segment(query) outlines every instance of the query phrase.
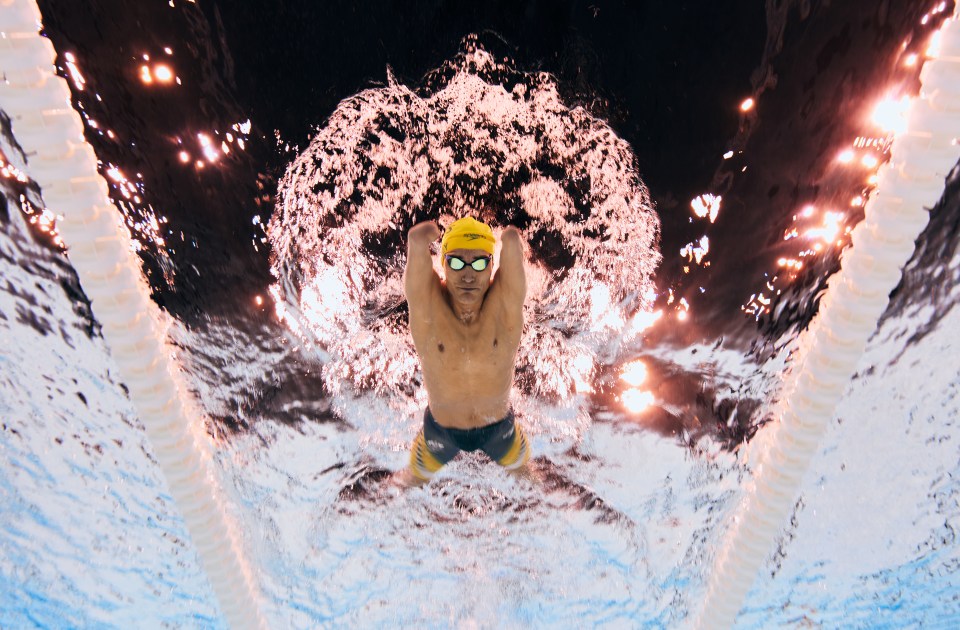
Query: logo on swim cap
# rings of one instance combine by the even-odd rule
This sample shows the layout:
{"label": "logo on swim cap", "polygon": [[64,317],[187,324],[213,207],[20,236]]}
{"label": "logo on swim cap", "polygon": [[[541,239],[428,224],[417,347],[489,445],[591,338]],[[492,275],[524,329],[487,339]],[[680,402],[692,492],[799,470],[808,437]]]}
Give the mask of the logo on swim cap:
{"label": "logo on swim cap", "polygon": [[444,256],[448,251],[460,249],[479,249],[491,255],[494,253],[495,241],[492,230],[488,225],[471,217],[464,217],[451,224],[444,234],[441,243],[441,252]]}

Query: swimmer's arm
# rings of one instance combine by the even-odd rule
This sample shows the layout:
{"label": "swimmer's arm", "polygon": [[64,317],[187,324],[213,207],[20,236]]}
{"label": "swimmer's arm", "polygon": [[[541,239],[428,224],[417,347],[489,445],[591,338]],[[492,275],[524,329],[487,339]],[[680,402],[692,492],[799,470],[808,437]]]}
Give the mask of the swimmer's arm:
{"label": "swimmer's arm", "polygon": [[425,304],[430,293],[440,280],[434,271],[430,244],[437,240],[442,232],[434,221],[426,221],[413,226],[408,233],[407,252],[407,263],[405,273],[404,284],[408,305],[418,305]]}
{"label": "swimmer's arm", "polygon": [[527,288],[524,264],[523,243],[520,231],[515,226],[509,226],[502,232],[501,239],[502,245],[498,270],[496,276],[496,282],[508,305],[514,305],[521,309],[526,295]]}

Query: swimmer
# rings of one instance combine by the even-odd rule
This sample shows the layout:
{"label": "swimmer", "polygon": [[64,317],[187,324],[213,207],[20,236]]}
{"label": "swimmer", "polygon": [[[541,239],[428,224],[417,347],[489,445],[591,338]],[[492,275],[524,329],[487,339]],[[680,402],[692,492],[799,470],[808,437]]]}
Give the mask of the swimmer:
{"label": "swimmer", "polygon": [[510,472],[526,476],[531,447],[522,429],[517,422],[510,403],[517,353],[523,328],[523,307],[526,291],[521,234],[514,226],[504,228],[499,266],[494,277],[492,263],[496,241],[490,226],[467,216],[454,222],[443,234],[440,251],[443,267],[443,281],[434,270],[429,245],[442,235],[436,222],[417,223],[409,232],[405,286],[411,333],[421,363],[428,400],[421,429],[411,446],[409,468],[400,474],[400,481],[408,485],[424,484],[459,452],[481,450]]}

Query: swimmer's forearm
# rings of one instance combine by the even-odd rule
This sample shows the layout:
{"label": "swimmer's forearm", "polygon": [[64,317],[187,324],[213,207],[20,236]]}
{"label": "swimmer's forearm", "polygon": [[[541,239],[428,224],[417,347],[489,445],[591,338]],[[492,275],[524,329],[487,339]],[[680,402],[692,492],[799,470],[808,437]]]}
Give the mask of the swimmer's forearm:
{"label": "swimmer's forearm", "polygon": [[515,258],[517,263],[522,266],[523,254],[523,237],[519,229],[513,226],[507,226],[503,231],[501,235],[501,242],[503,246],[501,254],[501,263],[504,263],[504,256],[508,261]]}
{"label": "swimmer's forearm", "polygon": [[430,244],[440,236],[440,229],[434,221],[425,221],[414,226],[408,231],[407,254],[407,264],[404,276],[404,285],[407,298],[409,304],[423,303],[429,294],[430,286],[438,280],[433,268],[430,249]]}
{"label": "swimmer's forearm", "polygon": [[513,301],[521,308],[527,291],[524,265],[523,244],[523,238],[519,229],[513,226],[508,226],[503,230],[501,237],[502,247],[500,261],[500,268],[497,273],[498,282],[502,282],[508,294],[513,296]]}

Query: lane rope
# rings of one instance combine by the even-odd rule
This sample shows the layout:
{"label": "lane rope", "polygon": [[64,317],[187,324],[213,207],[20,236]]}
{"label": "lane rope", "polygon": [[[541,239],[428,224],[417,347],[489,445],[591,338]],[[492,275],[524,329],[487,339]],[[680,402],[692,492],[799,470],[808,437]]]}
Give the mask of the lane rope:
{"label": "lane rope", "polygon": [[222,613],[232,628],[266,628],[254,574],[244,555],[240,531],[224,510],[225,502],[217,482],[199,413],[184,387],[177,386],[177,370],[166,342],[160,313],[149,297],[149,288],[142,275],[130,234],[109,198],[107,184],[97,171],[97,157],[85,138],[80,115],[72,108],[69,87],[55,72],[56,51],[50,41],[39,34],[42,17],[34,0],[0,0],[0,60],[5,81],[0,81],[0,106],[10,116],[17,141],[28,158],[27,173],[40,185],[45,204],[64,218],[58,226],[74,267],[139,416],[216,595]]}
{"label": "lane rope", "polygon": [[891,158],[878,172],[877,192],[865,209],[865,218],[852,232],[852,245],[842,256],[842,269],[832,277],[816,318],[802,338],[797,355],[802,358],[784,384],[784,400],[779,409],[780,422],[767,430],[750,461],[755,461],[753,482],[732,514],[724,544],[716,556],[701,609],[693,625],[699,629],[732,628],[761,565],[770,557],[775,539],[793,509],[802,480],[823,435],[888,302],[889,294],[901,279],[902,269],[915,250],[915,241],[929,221],[929,211],[943,194],[945,180],[960,157],[960,27],[956,14],[945,21],[940,33],[940,53],[925,63],[921,73],[922,91],[910,104],[905,132],[895,136]]}

